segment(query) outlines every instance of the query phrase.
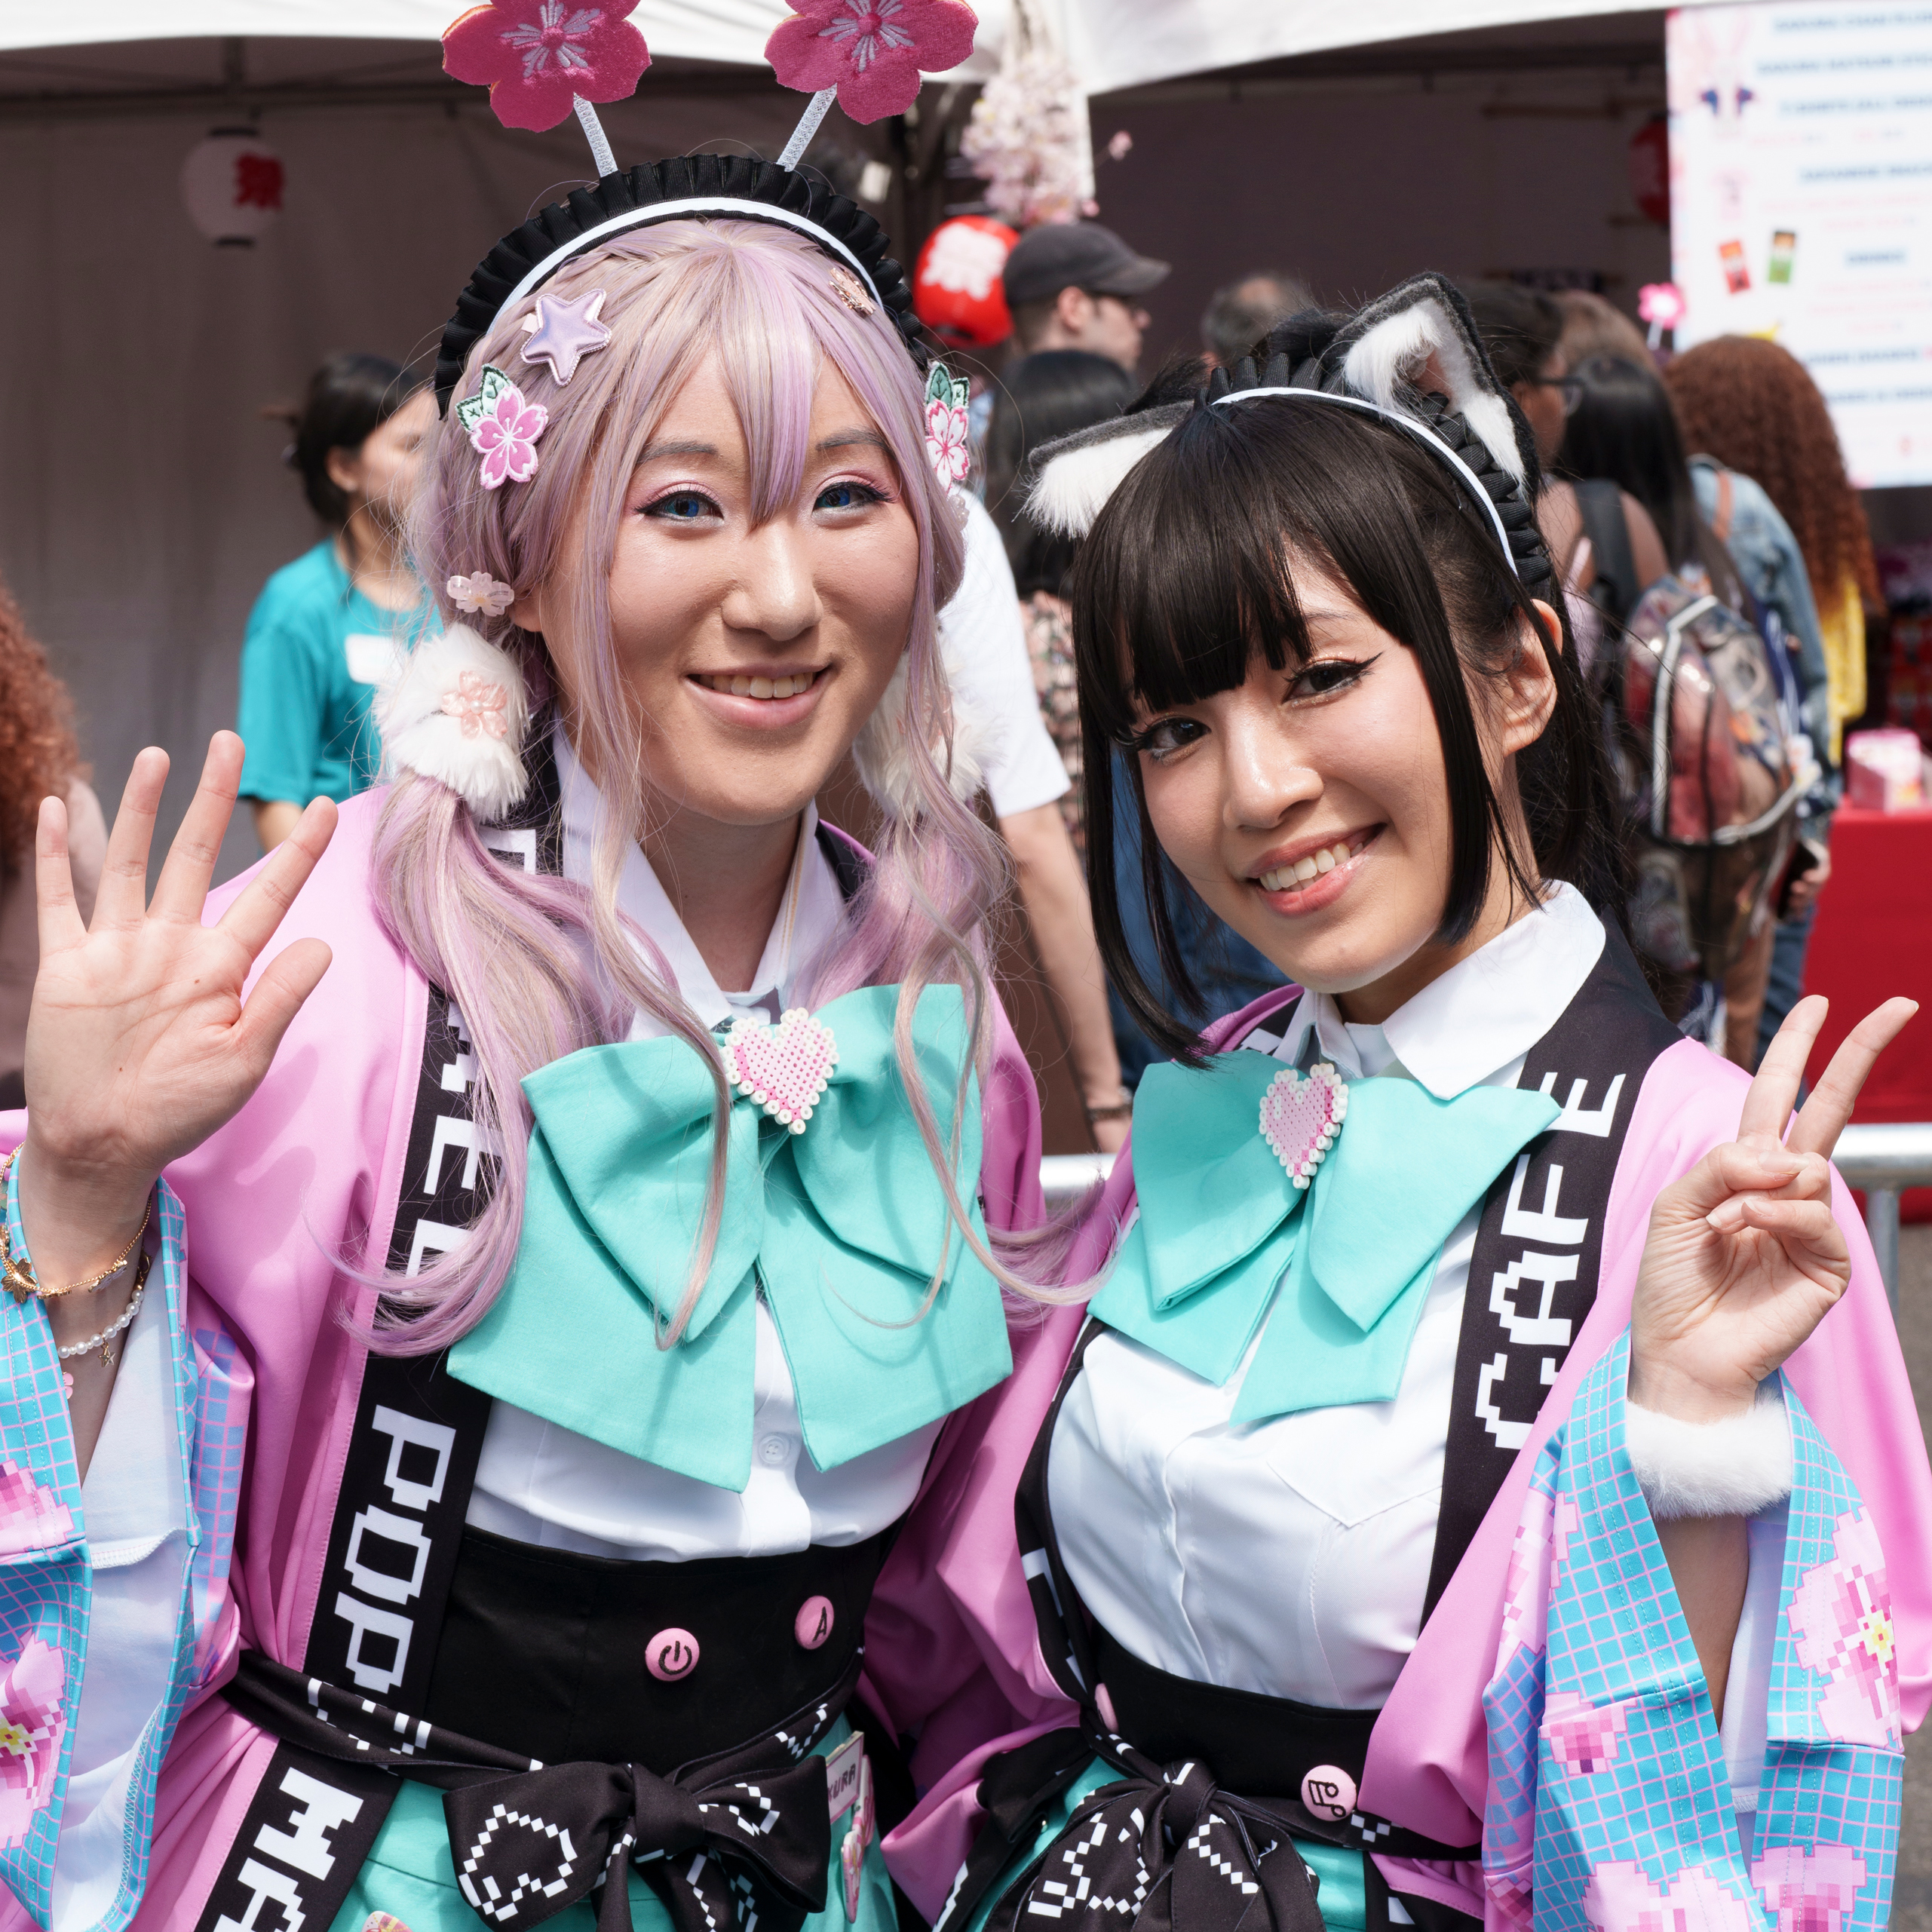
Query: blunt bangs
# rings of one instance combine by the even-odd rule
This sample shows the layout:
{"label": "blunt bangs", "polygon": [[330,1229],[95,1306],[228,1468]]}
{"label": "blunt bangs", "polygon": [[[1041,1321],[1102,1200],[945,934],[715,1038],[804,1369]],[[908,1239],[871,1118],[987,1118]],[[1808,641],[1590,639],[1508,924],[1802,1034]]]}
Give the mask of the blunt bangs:
{"label": "blunt bangs", "polygon": [[[1309,642],[1290,567],[1316,562],[1345,587],[1375,624],[1415,653],[1440,735],[1447,774],[1452,854],[1438,940],[1452,943],[1468,934],[1488,896],[1492,863],[1501,863],[1526,894],[1534,891],[1489,780],[1470,690],[1513,661],[1518,615],[1538,625],[1533,601],[1499,548],[1487,515],[1446,466],[1400,428],[1318,402],[1274,396],[1198,408],[1132,470],[1095,521],[1070,575],[1095,926],[1109,975],[1149,1037],[1182,1059],[1195,1059],[1202,999],[1177,943],[1172,907],[1192,891],[1161,851],[1147,813],[1137,757],[1121,754],[1133,731],[1136,701],[1152,711],[1198,703],[1244,682],[1256,658],[1277,672],[1307,661]],[[1559,699],[1551,728],[1516,761],[1533,849],[1545,877],[1577,877],[1593,897],[1599,866],[1583,849],[1602,814],[1602,767],[1565,628],[1565,649],[1552,654]],[[1138,814],[1144,888],[1163,983],[1156,989],[1137,970],[1125,937],[1111,854],[1118,808]],[[1116,802],[1116,759],[1130,776],[1132,799]]]}

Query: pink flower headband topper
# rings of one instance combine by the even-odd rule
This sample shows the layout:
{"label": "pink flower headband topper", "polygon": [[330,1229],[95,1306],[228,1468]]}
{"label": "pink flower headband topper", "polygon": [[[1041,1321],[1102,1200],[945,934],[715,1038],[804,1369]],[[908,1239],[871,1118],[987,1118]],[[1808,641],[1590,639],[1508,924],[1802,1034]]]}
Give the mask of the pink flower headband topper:
{"label": "pink flower headband topper", "polygon": [[483,370],[477,392],[455,403],[454,410],[471,443],[483,455],[478,476],[484,489],[494,490],[507,481],[525,482],[536,473],[539,462],[535,445],[547,425],[548,412],[544,406],[529,403],[517,385],[501,370],[487,363]]}
{"label": "pink flower headband topper", "polygon": [[489,87],[492,108],[504,126],[538,132],[555,127],[575,110],[590,145],[600,176],[615,173],[617,164],[591,104],[625,100],[634,94],[650,60],[645,39],[628,19],[639,0],[600,0],[591,5],[575,0],[489,0],[461,15],[442,35],[444,70],[458,81]]}
{"label": "pink flower headband topper", "polygon": [[851,120],[865,124],[904,112],[918,94],[923,73],[945,72],[966,60],[972,49],[978,21],[966,0],[793,0],[797,11],[774,31],[765,51],[781,85],[812,94],[813,100],[780,158],[779,166],[794,168],[835,99]]}

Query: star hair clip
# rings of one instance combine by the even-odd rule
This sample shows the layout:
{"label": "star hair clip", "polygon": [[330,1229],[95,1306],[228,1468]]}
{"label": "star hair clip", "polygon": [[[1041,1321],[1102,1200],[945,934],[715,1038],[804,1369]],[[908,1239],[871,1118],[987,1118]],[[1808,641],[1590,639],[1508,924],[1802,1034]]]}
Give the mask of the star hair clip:
{"label": "star hair clip", "polygon": [[599,319],[607,292],[600,287],[570,300],[540,294],[520,326],[529,338],[520,351],[522,360],[529,364],[546,363],[560,388],[569,384],[582,357],[604,348],[612,339],[612,330]]}

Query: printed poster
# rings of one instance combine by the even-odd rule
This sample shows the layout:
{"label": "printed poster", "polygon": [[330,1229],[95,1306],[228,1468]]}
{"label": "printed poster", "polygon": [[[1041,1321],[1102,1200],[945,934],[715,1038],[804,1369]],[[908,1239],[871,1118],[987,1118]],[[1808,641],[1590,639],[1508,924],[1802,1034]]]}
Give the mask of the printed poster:
{"label": "printed poster", "polygon": [[1932,5],[1868,4],[1866,0],[1777,0],[1775,3],[1682,8],[1668,16],[1667,39],[1673,276],[1688,304],[1675,338],[1679,348],[1725,333],[1765,335],[1804,361],[1829,402],[1854,483],[1865,488],[1932,483]]}

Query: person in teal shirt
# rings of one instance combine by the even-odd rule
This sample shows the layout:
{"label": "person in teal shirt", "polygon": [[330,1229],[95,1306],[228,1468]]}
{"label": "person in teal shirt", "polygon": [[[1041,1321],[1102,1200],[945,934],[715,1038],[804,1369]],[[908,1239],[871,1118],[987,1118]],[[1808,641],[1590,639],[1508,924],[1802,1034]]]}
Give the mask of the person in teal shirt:
{"label": "person in teal shirt", "polygon": [[433,420],[433,402],[419,378],[382,357],[357,353],[333,357],[311,377],[288,459],[302,475],[306,499],[332,533],[314,548],[271,575],[252,610],[243,647],[238,730],[247,747],[240,793],[251,805],[263,850],[281,842],[309,799],[324,794],[340,802],[374,783],[382,753],[370,708],[377,687],[424,598],[402,538],[401,514],[415,477],[419,448]]}

